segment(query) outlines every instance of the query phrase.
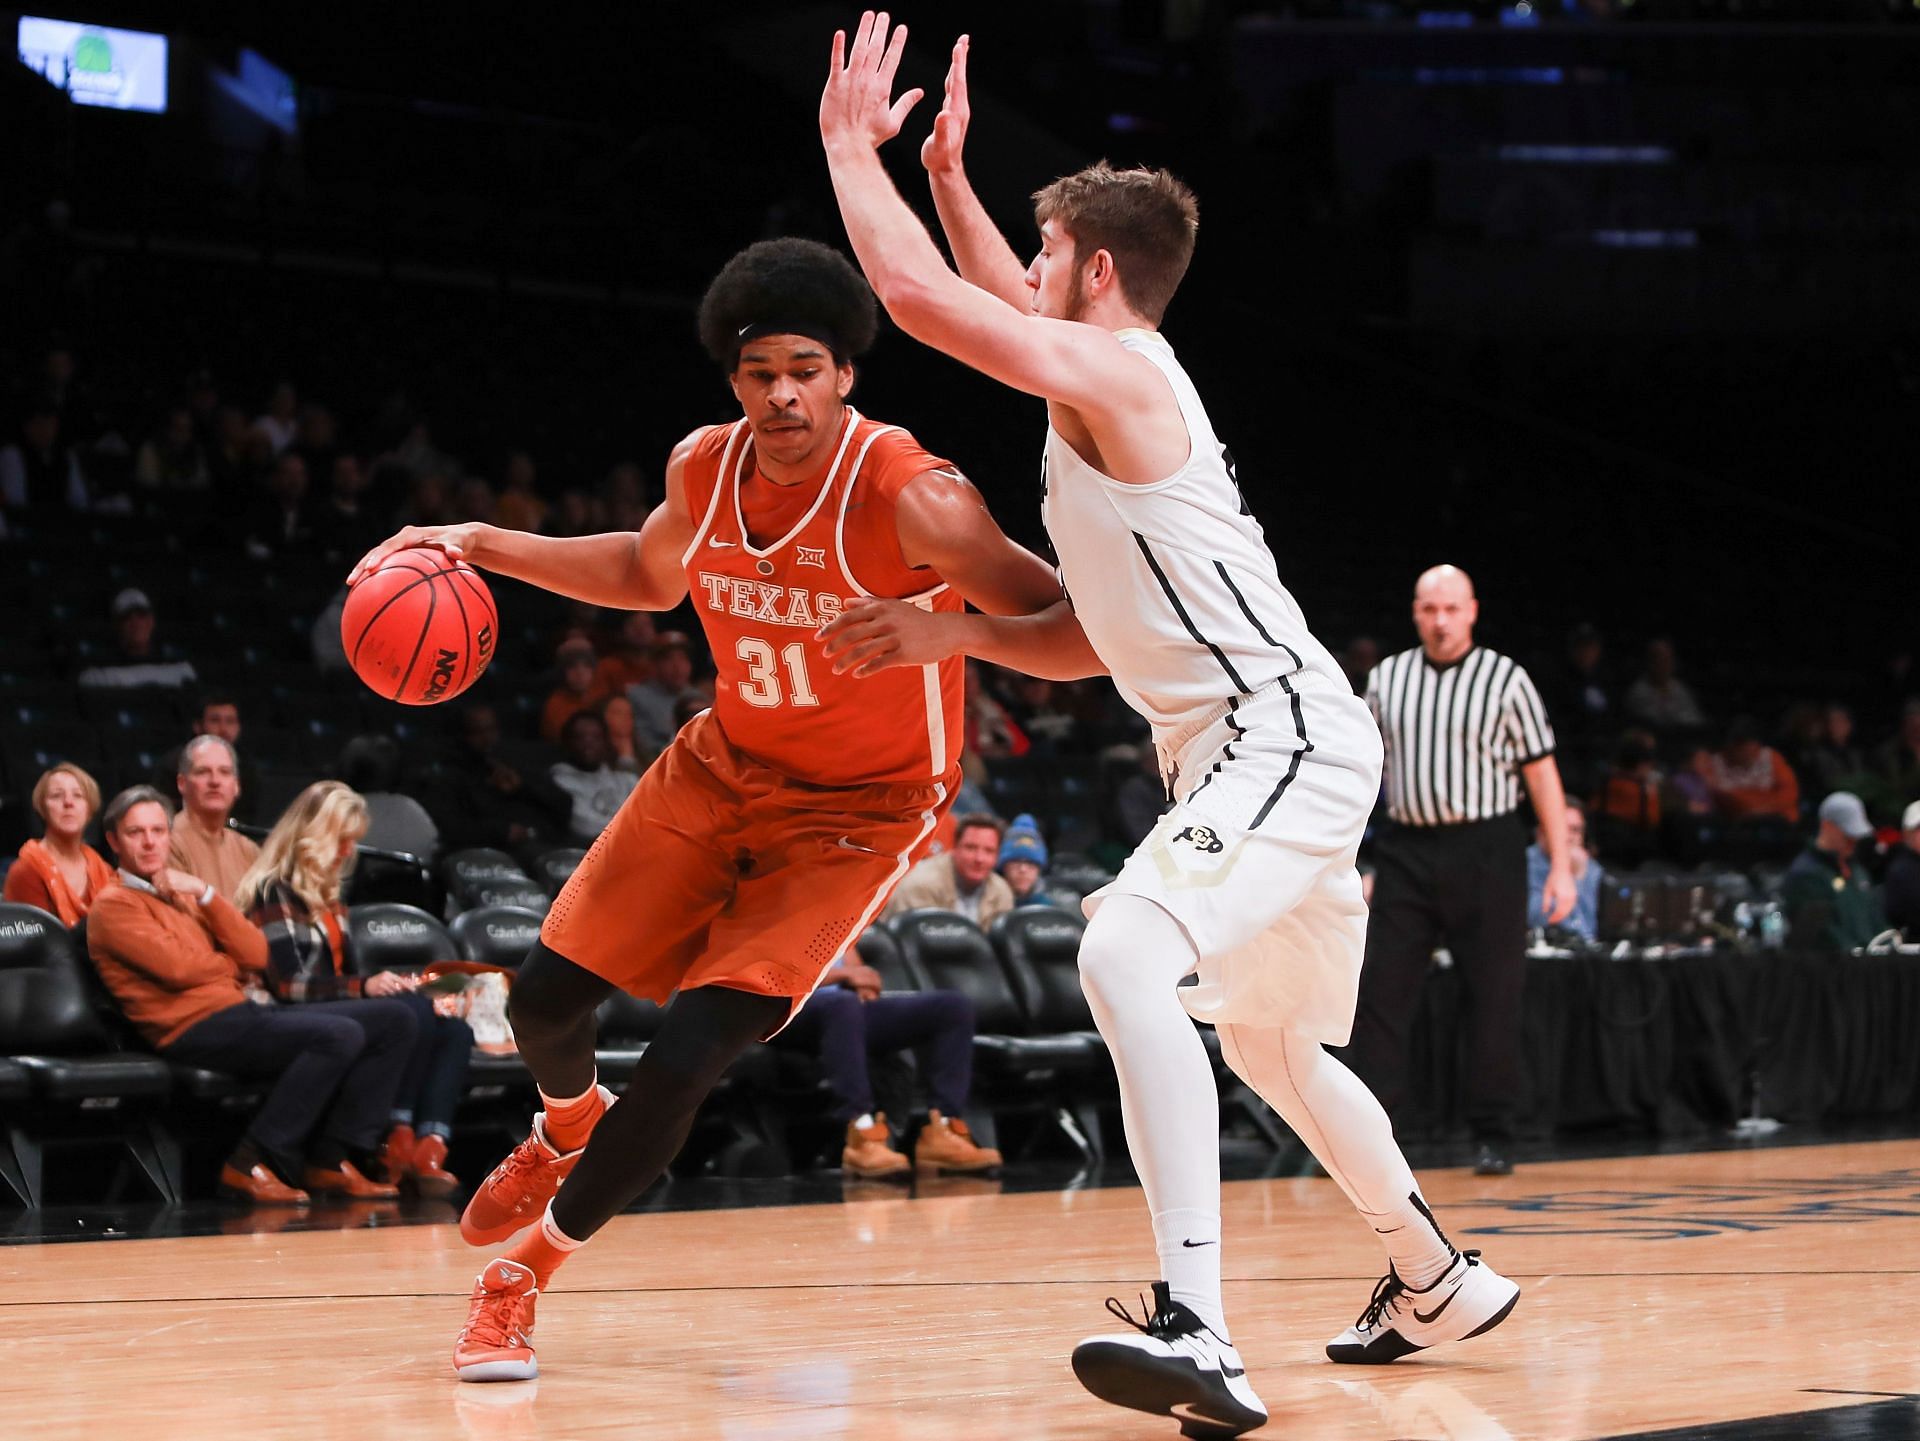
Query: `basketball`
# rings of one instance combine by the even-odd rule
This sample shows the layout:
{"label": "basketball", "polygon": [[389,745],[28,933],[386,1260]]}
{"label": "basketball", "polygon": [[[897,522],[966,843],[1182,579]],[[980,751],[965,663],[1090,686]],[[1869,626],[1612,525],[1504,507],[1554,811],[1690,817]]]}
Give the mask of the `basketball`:
{"label": "basketball", "polygon": [[434,705],[462,694],[482,675],[495,651],[499,612],[479,572],[435,548],[419,546],[395,552],[351,587],[342,614],[342,638],[347,658],[361,681],[382,697],[409,705]]}

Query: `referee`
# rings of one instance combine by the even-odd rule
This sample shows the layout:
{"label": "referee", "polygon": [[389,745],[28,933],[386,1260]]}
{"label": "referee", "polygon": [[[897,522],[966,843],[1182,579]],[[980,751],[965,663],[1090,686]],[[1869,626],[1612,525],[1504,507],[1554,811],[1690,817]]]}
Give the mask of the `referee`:
{"label": "referee", "polygon": [[1445,944],[1464,981],[1467,1113],[1478,1147],[1475,1170],[1486,1175],[1508,1174],[1513,1111],[1524,1082],[1520,1047],[1527,903],[1526,835],[1517,814],[1523,778],[1550,854],[1542,907],[1550,923],[1564,919],[1575,903],[1566,838],[1564,794],[1553,754],[1554,736],[1534,684],[1516,661],[1472,642],[1479,607],[1468,575],[1450,564],[1425,571],[1416,584],[1412,611],[1421,646],[1383,659],[1370,674],[1366,696],[1386,743],[1384,775],[1389,820],[1375,840],[1376,873],[1354,1036],[1346,1058],[1391,1113],[1406,1089],[1410,1031],[1433,950]]}

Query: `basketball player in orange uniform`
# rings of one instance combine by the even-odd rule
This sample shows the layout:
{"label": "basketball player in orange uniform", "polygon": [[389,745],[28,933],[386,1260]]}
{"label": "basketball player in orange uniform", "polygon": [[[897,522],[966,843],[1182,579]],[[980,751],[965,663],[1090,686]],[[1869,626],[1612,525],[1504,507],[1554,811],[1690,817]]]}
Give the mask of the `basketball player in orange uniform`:
{"label": "basketball player in orange uniform", "polygon": [[[694,431],[671,453],[664,502],[637,533],[554,539],[475,524],[404,530],[366,556],[355,577],[401,546],[432,544],[475,564],[599,606],[661,612],[692,596],[718,669],[715,705],[689,723],[649,770],[558,897],[512,989],[509,1019],[544,1101],[530,1134],[480,1186],[461,1220],[468,1243],[489,1246],[532,1228],[481,1272],[453,1361],[462,1380],[522,1380],[538,1374],[531,1339],[535,1299],[564,1259],[665,1171],[713,1084],[745,1047],[782,1029],[848,945],[876,915],[957,791],[962,730],[960,658],[860,679],[833,674],[816,633],[855,597],[890,597],[948,613],[972,604],[1002,616],[1041,612],[1062,598],[1051,568],[1001,534],[973,486],[904,431],[864,418],[847,405],[855,357],[873,341],[878,313],[867,283],[840,254],[814,242],[787,238],[749,246],[720,272],[701,303],[700,338],[727,373],[744,418]],[[595,1078],[594,1010],[615,987],[670,1005],[620,1103]]]}

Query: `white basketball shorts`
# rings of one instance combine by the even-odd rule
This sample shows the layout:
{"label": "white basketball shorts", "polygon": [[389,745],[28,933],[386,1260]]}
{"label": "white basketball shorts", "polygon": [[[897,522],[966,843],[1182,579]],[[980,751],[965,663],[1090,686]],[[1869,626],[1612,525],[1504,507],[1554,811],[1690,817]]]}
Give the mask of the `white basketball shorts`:
{"label": "white basketball shorts", "polygon": [[1188,1012],[1198,1021],[1284,1027],[1336,1046],[1350,1039],[1365,944],[1367,915],[1355,856],[1379,789],[1383,746],[1369,710],[1344,684],[1303,672],[1226,705],[1169,738],[1176,803],[1127,860],[1117,878],[1082,902],[1089,919],[1111,894],[1136,895],[1162,906],[1184,927],[1199,957],[1196,983],[1178,992]]}

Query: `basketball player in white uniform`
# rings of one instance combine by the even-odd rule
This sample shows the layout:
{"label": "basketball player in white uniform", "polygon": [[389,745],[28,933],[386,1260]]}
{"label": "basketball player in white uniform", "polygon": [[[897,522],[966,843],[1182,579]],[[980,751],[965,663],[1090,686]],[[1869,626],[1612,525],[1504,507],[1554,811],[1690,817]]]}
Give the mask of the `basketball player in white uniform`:
{"label": "basketball player in white uniform", "polygon": [[967,110],[964,37],[956,46],[944,104],[922,154],[961,275],[952,273],[881,167],[875,148],[895,134],[920,92],[890,98],[905,31],[866,15],[844,62],[840,35],[822,105],[822,134],[851,244],[882,303],[904,331],[1048,404],[1042,509],[1068,599],[1034,617],[934,616],[899,603],[860,606],[827,629],[829,656],[858,674],[962,651],[1030,673],[1066,679],[1106,670],[1125,699],[1149,721],[1175,804],[1106,888],[1088,897],[1081,980],[1118,1072],[1128,1145],[1147,1196],[1162,1273],[1151,1312],[1133,1333],[1096,1337],[1075,1348],[1074,1371],[1097,1397],[1179,1419],[1190,1436],[1234,1436],[1267,1420],[1230,1340],[1221,1298],[1217,1092],[1193,1018],[1217,1025],[1227,1064],[1286,1119],[1382,1239],[1391,1267],[1360,1318],[1327,1346],[1334,1361],[1380,1363],[1491,1328],[1513,1308],[1519,1288],[1443,1236],[1371,1092],[1321,1047],[1346,1041],[1354,1015],[1367,919],[1354,857],[1381,778],[1382,744],[1370,715],[1290,598],[1197,394],[1157,326],[1191,255],[1198,220],[1191,193],[1168,173],[1094,166],[1038,192],[1042,252],[1024,268],[982,210],[959,167]]}

